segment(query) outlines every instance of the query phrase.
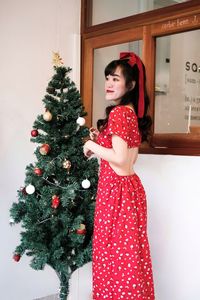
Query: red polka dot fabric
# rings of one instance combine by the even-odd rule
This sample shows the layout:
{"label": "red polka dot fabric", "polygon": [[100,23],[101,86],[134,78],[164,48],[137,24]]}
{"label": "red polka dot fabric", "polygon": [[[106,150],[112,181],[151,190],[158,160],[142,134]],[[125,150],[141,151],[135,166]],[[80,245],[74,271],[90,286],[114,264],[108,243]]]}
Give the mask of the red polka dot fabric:
{"label": "red polka dot fabric", "polygon": [[[108,125],[105,131],[103,136],[101,135],[100,134],[99,141],[100,143],[104,142],[104,144],[106,143],[107,147],[111,148],[112,146],[112,134],[117,135],[127,142],[129,148],[135,147],[139,146],[141,142],[141,138],[138,130],[138,126],[137,117],[132,109],[128,107],[124,106],[116,106],[111,112],[109,116]],[[108,138],[106,142],[102,139],[105,139],[108,134]]]}
{"label": "red polka dot fabric", "polygon": [[[146,198],[144,189],[139,178],[136,174],[125,176],[117,175],[107,161],[101,160],[95,213],[94,224],[93,247],[93,300],[155,300],[151,260],[148,240],[147,235],[147,215]],[[129,147],[138,147],[140,143],[140,135],[138,131],[137,117],[134,112],[130,108],[123,106],[117,106],[111,112],[109,116],[108,126],[100,133],[97,143],[108,148],[112,148],[112,134],[116,134],[125,140]]]}

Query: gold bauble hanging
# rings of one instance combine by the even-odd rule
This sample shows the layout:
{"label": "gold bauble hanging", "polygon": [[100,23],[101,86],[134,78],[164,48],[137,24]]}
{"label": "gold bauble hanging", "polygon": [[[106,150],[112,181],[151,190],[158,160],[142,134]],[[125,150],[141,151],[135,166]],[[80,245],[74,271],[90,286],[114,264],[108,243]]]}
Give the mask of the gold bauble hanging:
{"label": "gold bauble hanging", "polygon": [[51,112],[47,110],[43,115],[43,119],[48,122],[51,121],[53,116],[52,116]]}
{"label": "gold bauble hanging", "polygon": [[69,160],[65,159],[63,163],[63,167],[65,170],[66,168],[68,175],[71,167],[71,162]]}

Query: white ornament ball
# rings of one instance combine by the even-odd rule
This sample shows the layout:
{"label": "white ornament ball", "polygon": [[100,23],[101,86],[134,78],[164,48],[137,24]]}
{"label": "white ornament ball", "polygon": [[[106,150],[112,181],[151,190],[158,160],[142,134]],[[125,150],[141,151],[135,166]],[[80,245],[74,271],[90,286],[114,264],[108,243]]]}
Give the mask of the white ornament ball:
{"label": "white ornament ball", "polygon": [[89,180],[87,179],[86,179],[82,181],[82,186],[84,189],[88,189],[89,188],[91,184]]}
{"label": "white ornament ball", "polygon": [[86,121],[85,120],[83,117],[79,117],[76,121],[77,124],[81,126],[84,126]]}
{"label": "white ornament ball", "polygon": [[30,185],[26,186],[25,191],[26,189],[27,194],[33,194],[35,191],[35,187],[33,185],[29,184]]}

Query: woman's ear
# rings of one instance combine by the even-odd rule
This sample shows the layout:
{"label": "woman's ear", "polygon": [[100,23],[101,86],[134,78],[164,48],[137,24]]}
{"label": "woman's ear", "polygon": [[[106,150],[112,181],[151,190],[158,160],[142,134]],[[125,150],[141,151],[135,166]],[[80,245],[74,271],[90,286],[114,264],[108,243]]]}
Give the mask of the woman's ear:
{"label": "woman's ear", "polygon": [[131,89],[129,90],[133,90],[136,84],[136,81],[132,81],[131,85]]}
{"label": "woman's ear", "polygon": [[130,91],[134,89],[136,83],[137,82],[133,81],[129,84],[128,90]]}

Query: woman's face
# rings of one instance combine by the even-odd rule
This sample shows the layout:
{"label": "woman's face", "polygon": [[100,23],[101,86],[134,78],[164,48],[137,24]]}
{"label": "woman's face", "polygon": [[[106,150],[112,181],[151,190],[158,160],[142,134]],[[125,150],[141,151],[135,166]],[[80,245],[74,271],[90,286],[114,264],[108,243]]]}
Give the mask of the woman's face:
{"label": "woman's face", "polygon": [[124,75],[123,75],[120,67],[118,66],[113,74],[111,75],[106,76],[105,81],[105,99],[111,101],[120,102],[120,101],[123,96],[127,91],[127,89]]}

